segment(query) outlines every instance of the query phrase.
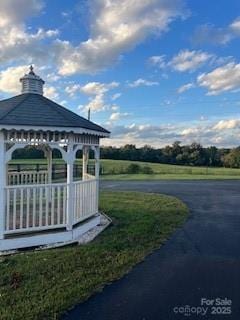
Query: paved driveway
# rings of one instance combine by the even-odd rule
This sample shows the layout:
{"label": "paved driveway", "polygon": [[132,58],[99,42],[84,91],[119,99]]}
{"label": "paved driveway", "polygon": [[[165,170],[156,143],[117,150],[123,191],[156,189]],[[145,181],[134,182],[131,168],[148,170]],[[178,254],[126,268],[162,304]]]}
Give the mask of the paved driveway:
{"label": "paved driveway", "polygon": [[[191,211],[191,215],[182,229],[177,231],[165,245],[146,258],[144,262],[139,264],[126,276],[105,288],[102,293],[97,294],[86,302],[75,307],[65,319],[94,320],[147,320],[192,319],[240,319],[240,182],[236,181],[167,181],[155,182],[101,182],[102,189],[120,190],[131,190],[160,193],[177,196],[187,204]],[[191,316],[183,315],[184,309],[175,308],[181,306],[200,307],[202,298],[210,299],[225,298],[232,301],[232,315],[211,314],[212,311],[218,313],[229,313],[229,308],[208,308],[207,313],[203,316],[204,309],[191,308]],[[202,315],[196,316],[196,312],[202,312]]]}

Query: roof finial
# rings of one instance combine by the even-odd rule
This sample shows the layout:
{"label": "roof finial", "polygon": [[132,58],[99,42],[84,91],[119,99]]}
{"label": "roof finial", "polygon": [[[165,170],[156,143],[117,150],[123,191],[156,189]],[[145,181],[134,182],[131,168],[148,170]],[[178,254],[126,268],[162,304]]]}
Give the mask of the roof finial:
{"label": "roof finial", "polygon": [[34,70],[33,66],[31,65],[30,65],[30,70],[29,74],[33,74],[34,75],[35,74],[33,70]]}

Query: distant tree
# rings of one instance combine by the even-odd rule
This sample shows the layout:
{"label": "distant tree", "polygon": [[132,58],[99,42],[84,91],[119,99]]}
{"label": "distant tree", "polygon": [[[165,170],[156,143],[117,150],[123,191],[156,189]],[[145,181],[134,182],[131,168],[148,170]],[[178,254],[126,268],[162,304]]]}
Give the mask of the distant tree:
{"label": "distant tree", "polygon": [[224,166],[234,168],[240,168],[240,147],[236,147],[238,148],[233,149],[227,154],[223,157]]}
{"label": "distant tree", "polygon": [[135,145],[129,144],[119,148],[115,147],[103,147],[101,153],[102,159],[113,159],[126,160],[161,163],[184,165],[201,166],[221,166],[226,165],[224,162],[224,158],[229,154],[230,150],[225,148],[220,149],[213,146],[205,148],[201,146],[201,144],[195,142],[190,145],[181,145],[180,141],[176,141],[171,145],[167,145],[166,147],[157,149],[154,148],[149,145],[145,145],[144,147],[138,148]]}

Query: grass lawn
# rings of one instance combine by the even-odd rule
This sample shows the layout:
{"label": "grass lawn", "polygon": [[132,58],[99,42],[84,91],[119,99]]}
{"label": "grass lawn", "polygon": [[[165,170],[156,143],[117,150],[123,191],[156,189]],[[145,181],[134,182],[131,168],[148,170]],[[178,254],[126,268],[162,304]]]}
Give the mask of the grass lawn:
{"label": "grass lawn", "polygon": [[[240,179],[240,169],[226,168],[218,168],[196,167],[164,164],[133,161],[121,160],[113,160],[101,159],[101,170],[103,174],[101,175],[101,179],[112,180],[179,180],[184,179],[188,180],[217,179]],[[141,166],[139,167],[149,167],[153,170],[153,174],[128,174],[124,173],[129,165],[133,163]],[[15,163],[26,164],[24,165],[37,163],[42,164],[46,164],[46,160],[41,159],[39,160],[14,160],[10,162],[13,164]],[[63,161],[59,159],[55,159],[55,163],[63,163]],[[77,163],[81,164],[81,161],[77,161]]]}
{"label": "grass lawn", "polygon": [[[104,174],[100,177],[105,180],[180,180],[184,180],[225,179],[240,179],[240,169],[224,168],[216,168],[198,167],[184,166],[163,164],[132,161],[118,160],[101,160],[101,165]],[[154,174],[123,174],[123,173],[131,163],[137,164],[141,167],[146,166],[151,168]]]}
{"label": "grass lawn", "polygon": [[130,192],[103,192],[100,197],[101,209],[113,219],[113,225],[104,232],[93,242],[84,246],[76,246],[49,250],[38,252],[30,252],[9,257],[1,257],[0,268],[0,320],[31,319],[37,320],[50,319],[56,319],[61,313],[77,303],[85,300],[95,292],[100,291],[107,284],[123,276],[137,263],[143,260],[145,256],[165,242],[176,228],[182,225],[188,214],[188,208],[178,199],[168,196]]}

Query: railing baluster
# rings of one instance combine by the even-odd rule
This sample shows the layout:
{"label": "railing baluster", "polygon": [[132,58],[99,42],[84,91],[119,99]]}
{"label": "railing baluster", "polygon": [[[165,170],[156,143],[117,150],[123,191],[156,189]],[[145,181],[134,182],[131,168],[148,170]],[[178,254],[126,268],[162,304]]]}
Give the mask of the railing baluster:
{"label": "railing baluster", "polygon": [[32,222],[32,226],[35,227],[36,225],[36,189],[34,186],[33,191],[33,213]]}
{"label": "railing baluster", "polygon": [[45,207],[45,225],[48,226],[49,224],[49,215],[48,217],[49,213],[49,187],[48,185],[45,189],[45,202],[46,200]]}
{"label": "railing baluster", "polygon": [[24,192],[23,194],[24,190],[22,188],[20,191],[20,229],[24,228],[23,227],[23,213],[24,197]]}
{"label": "railing baluster", "polygon": [[61,195],[61,188],[59,185],[57,188],[57,224],[60,224],[60,217],[61,209],[60,205]]}
{"label": "railing baluster", "polygon": [[16,195],[16,191],[17,193],[16,189],[14,189],[13,194],[13,228],[15,231],[16,227],[16,197],[17,199]]}
{"label": "railing baluster", "polygon": [[39,224],[40,228],[42,226],[42,222],[44,221],[42,221],[43,215],[43,189],[44,188],[40,187],[39,198]]}
{"label": "railing baluster", "polygon": [[62,223],[65,224],[66,222],[66,200],[67,194],[66,189],[67,191],[66,186],[65,184],[63,187],[63,203],[62,218]]}
{"label": "railing baluster", "polygon": [[53,186],[51,187],[49,187],[51,191],[51,225],[54,225],[55,207],[55,187]]}
{"label": "railing baluster", "polygon": [[30,190],[31,189],[27,188],[27,204],[26,219],[26,228],[29,228],[29,223],[30,207]]}
{"label": "railing baluster", "polygon": [[10,192],[11,192],[8,188],[7,191],[7,203],[6,218],[6,230],[9,230],[10,228],[9,222],[10,220]]}

